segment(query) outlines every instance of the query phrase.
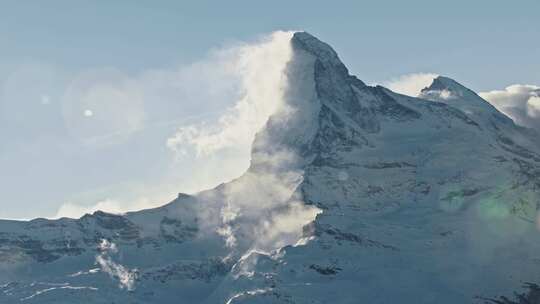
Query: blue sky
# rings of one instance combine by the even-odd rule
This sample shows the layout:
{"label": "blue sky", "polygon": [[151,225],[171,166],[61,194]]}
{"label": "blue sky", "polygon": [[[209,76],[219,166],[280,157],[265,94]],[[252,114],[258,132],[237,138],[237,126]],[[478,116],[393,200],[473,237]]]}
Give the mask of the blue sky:
{"label": "blue sky", "polygon": [[[540,24],[538,17],[540,2],[531,0],[511,1],[279,1],[264,2],[244,1],[54,1],[16,1],[2,0],[0,4],[0,179],[3,191],[0,207],[0,218],[52,217],[68,202],[70,206],[113,205],[119,208],[134,201],[133,208],[167,201],[178,191],[192,191],[238,174],[237,163],[223,164],[224,156],[209,156],[201,160],[192,155],[181,160],[164,144],[180,125],[219,117],[235,100],[235,83],[226,72],[214,70],[212,65],[224,63],[219,50],[233,48],[243,41],[256,41],[260,36],[278,30],[306,30],[332,45],[353,74],[368,83],[385,83],[399,76],[414,73],[433,73],[447,75],[478,91],[502,90],[513,84],[540,85]],[[245,165],[246,154],[226,149],[220,153]],[[97,84],[100,88],[89,97],[81,93]],[[224,174],[212,175],[218,165]],[[163,79],[180,83],[163,85]]]}
{"label": "blue sky", "polygon": [[198,58],[209,49],[231,41],[252,39],[256,35],[277,30],[307,30],[333,45],[351,70],[362,78],[372,81],[381,81],[399,74],[421,71],[432,71],[448,74],[465,82],[479,90],[486,90],[518,82],[540,82],[540,71],[537,58],[540,50],[538,12],[540,3],[534,0],[506,1],[334,1],[275,1],[269,2],[237,1],[222,3],[211,1],[121,1],[49,1],[46,6],[40,1],[10,1],[2,0],[0,18],[2,26],[0,31],[3,65],[29,60],[58,64],[67,69],[77,69],[98,66],[115,66],[127,71],[166,66],[175,62],[188,62]]}

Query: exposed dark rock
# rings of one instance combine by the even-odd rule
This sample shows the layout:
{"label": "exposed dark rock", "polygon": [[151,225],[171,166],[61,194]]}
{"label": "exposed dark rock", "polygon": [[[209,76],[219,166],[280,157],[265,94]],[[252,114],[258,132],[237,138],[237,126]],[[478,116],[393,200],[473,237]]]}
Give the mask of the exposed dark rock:
{"label": "exposed dark rock", "polygon": [[323,275],[335,275],[339,273],[342,269],[338,267],[334,266],[322,266],[314,264],[313,264],[309,266],[309,268],[314,270],[319,273]]}

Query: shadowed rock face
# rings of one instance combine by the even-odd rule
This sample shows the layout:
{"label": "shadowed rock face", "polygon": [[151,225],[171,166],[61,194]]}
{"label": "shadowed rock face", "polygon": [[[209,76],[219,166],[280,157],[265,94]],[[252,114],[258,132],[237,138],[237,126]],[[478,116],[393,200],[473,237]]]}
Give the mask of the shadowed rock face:
{"label": "shadowed rock face", "polygon": [[84,249],[79,247],[67,247],[63,244],[59,244],[55,242],[45,244],[44,242],[30,238],[32,237],[23,235],[13,240],[8,238],[0,239],[0,259],[5,262],[15,261],[22,257],[26,256],[40,263],[49,263],[57,260],[64,256],[75,256],[84,252]]}
{"label": "shadowed rock face", "polygon": [[[330,46],[307,33],[299,32],[292,37],[293,56],[285,73],[289,84],[284,96],[295,115],[272,117],[256,137],[250,170],[239,179],[193,196],[182,194],[174,201],[160,208],[119,215],[97,212],[77,220],[63,219],[56,221],[0,222],[0,271],[0,297],[0,301],[12,302],[37,294],[27,303],[57,303],[59,299],[97,303],[344,303],[415,303],[425,304],[486,303],[509,304],[539,303],[540,289],[534,282],[519,291],[522,283],[540,281],[538,233],[536,223],[540,184],[540,139],[536,133],[520,128],[473,92],[450,78],[440,77],[417,98],[400,95],[380,86],[372,87],[351,75]],[[254,230],[237,228],[241,225],[254,225],[261,219],[269,225],[273,210],[260,219],[239,216],[230,220],[219,234],[215,229],[226,212],[227,194],[236,189],[246,201],[263,205],[258,199],[263,191],[275,186],[285,174],[267,180],[254,178],[271,169],[282,173],[292,169],[302,173],[302,178],[290,196],[323,210],[314,221],[303,228],[304,238],[271,254],[254,250],[241,255],[228,247],[223,236],[231,229],[239,232],[237,243],[247,247],[253,239]],[[99,293],[93,290],[66,288],[43,295],[32,282],[36,280],[99,288]],[[117,287],[121,272],[136,269],[135,290],[128,292]],[[285,150],[295,152],[294,161],[276,164],[268,161]],[[264,187],[255,192],[238,186],[251,178]],[[118,252],[106,252],[98,246],[104,238],[115,245]],[[96,256],[102,257],[109,269],[96,264]],[[112,269],[120,273],[106,274]]]}

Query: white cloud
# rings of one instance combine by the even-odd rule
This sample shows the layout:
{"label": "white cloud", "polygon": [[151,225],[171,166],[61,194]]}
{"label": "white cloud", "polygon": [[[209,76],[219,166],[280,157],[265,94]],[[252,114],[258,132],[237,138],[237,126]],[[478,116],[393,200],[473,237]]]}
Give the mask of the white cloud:
{"label": "white cloud", "polygon": [[[137,198],[129,200],[121,195],[106,195],[113,198],[102,200],[92,204],[88,198],[81,200],[73,199],[59,207],[56,217],[77,217],[99,210],[114,213],[118,213],[156,206],[156,202],[163,203],[173,194],[179,191],[191,193],[206,189],[241,175],[249,166],[252,141],[256,132],[265,124],[268,117],[282,105],[283,100],[281,96],[285,84],[284,69],[292,53],[290,41],[293,32],[276,32],[250,44],[240,44],[215,50],[198,62],[176,68],[146,71],[135,77],[130,77],[115,69],[103,69],[90,71],[79,76],[72,83],[65,97],[64,116],[71,126],[72,134],[81,138],[88,144],[114,142],[157,124],[174,126],[182,122],[182,117],[187,117],[200,122],[193,124],[186,123],[166,141],[166,146],[176,154],[176,161],[170,164],[168,176],[163,182],[168,187],[157,187],[149,184],[152,193],[140,193],[145,199]],[[93,119],[81,122],[80,113]],[[196,117],[192,112],[200,113]]]}
{"label": "white cloud", "polygon": [[292,245],[298,242],[303,236],[303,227],[313,221],[317,214],[321,213],[321,210],[312,206],[307,206],[301,201],[293,201],[288,204],[287,209],[274,212],[269,218],[263,218],[257,229],[258,243],[255,245],[262,250],[273,250],[288,245]]}
{"label": "white cloud", "polygon": [[[283,246],[296,244],[303,236],[303,227],[314,220],[321,210],[314,206],[307,205],[303,202],[301,194],[297,191],[303,180],[303,171],[291,169],[290,163],[294,163],[293,159],[282,157],[265,159],[258,162],[269,162],[255,170],[250,170],[238,179],[226,185],[224,189],[223,206],[219,215],[219,224],[215,231],[224,237],[227,246],[235,253],[241,256],[254,251],[264,254],[270,254]],[[279,153],[283,155],[289,155],[294,158],[294,153]],[[205,218],[202,213],[199,218]],[[243,268],[244,273],[249,271]],[[250,268],[248,264],[243,266]]]}
{"label": "white cloud", "polygon": [[538,96],[532,96],[528,99],[527,104],[527,114],[532,117],[535,118],[539,118],[540,116],[540,97]]}
{"label": "white cloud", "polygon": [[54,218],[68,217],[69,218],[78,218],[85,214],[91,214],[96,211],[102,211],[110,213],[119,214],[123,212],[123,209],[120,203],[113,200],[107,199],[102,201],[98,202],[94,205],[90,206],[83,206],[70,202],[65,203],[61,205],[56,214]]}
{"label": "white cloud", "polygon": [[79,218],[86,214],[91,214],[97,211],[101,211],[114,214],[122,214],[129,211],[136,211],[159,206],[164,204],[168,199],[163,196],[154,196],[154,199],[149,199],[148,196],[143,196],[134,200],[124,201],[126,200],[105,199],[97,202],[97,203],[89,205],[84,205],[71,202],[67,202],[61,205],[58,209],[55,216],[52,218],[60,218],[64,217],[73,218]]}
{"label": "white cloud", "polygon": [[[297,148],[310,141],[315,134],[311,129],[310,124],[318,114],[317,97],[314,79],[314,60],[311,54],[300,52],[293,55],[293,61],[283,59],[279,61],[280,67],[273,72],[272,80],[264,84],[269,87],[259,91],[258,69],[254,69],[249,83],[246,92],[249,107],[260,107],[269,102],[275,108],[265,114],[263,123],[269,118],[265,115],[272,115],[271,122],[258,133],[254,144],[250,170],[237,179],[225,185],[220,190],[219,205],[215,207],[215,202],[208,208],[217,208],[214,212],[203,211],[199,218],[211,217],[217,214],[217,227],[208,227],[223,236],[228,247],[238,256],[245,256],[252,252],[260,254],[269,254],[286,245],[295,245],[303,236],[303,227],[314,219],[322,211],[313,206],[306,205],[298,188],[302,184],[304,172],[300,169],[302,159],[297,156]],[[253,261],[251,260],[239,268],[243,272],[248,273]],[[212,195],[201,199],[213,202],[216,198]],[[260,73],[266,72],[264,79],[270,75],[268,68],[263,68]],[[279,42],[289,47],[290,35],[287,40]],[[213,218],[201,222],[214,222]],[[248,122],[241,123],[248,126]]]}
{"label": "white cloud", "polygon": [[255,133],[265,124],[268,118],[281,104],[281,89],[285,84],[284,71],[286,64],[291,58],[292,50],[290,44],[291,32],[275,32],[261,42],[232,48],[226,51],[227,56],[220,57],[225,62],[219,62],[217,66],[221,66],[240,80],[238,89],[241,93],[237,101],[215,122],[206,122],[193,125],[189,125],[179,128],[175,135],[167,139],[167,146],[181,155],[187,153],[191,148],[199,156],[209,155],[228,148],[242,151],[246,151],[250,149]]}
{"label": "white cloud", "polygon": [[386,87],[395,92],[406,95],[415,97],[419,95],[422,89],[429,86],[432,82],[438,75],[433,73],[414,73],[400,76],[382,84]]}
{"label": "white cloud", "polygon": [[[61,207],[57,214],[76,217],[100,207],[112,212],[132,210],[128,201],[133,198],[131,194],[121,194],[110,186],[108,192],[79,200],[80,195],[113,185],[133,182],[153,187],[160,183],[172,187],[158,196],[173,195],[178,191],[191,193],[212,187],[241,175],[249,166],[251,142],[256,131],[262,127],[268,117],[279,105],[278,93],[282,75],[281,70],[290,54],[289,40],[292,33],[278,32],[261,38],[253,43],[237,43],[212,50],[195,62],[129,73],[114,67],[98,67],[73,73],[56,66],[49,67],[33,64],[18,70],[0,84],[0,122],[17,130],[24,128],[24,135],[3,128],[0,132],[8,142],[2,149],[15,156],[9,159],[11,171],[6,171],[6,162],[0,162],[6,176],[17,173],[17,168],[50,165],[62,162],[64,166],[51,177],[47,170],[39,170],[32,174],[30,182],[46,179],[40,196],[53,215],[58,202],[70,202]],[[16,213],[30,217],[47,216],[30,212],[24,207],[33,205],[37,194],[30,194],[30,198],[6,212],[6,217],[22,217]],[[103,198],[110,198],[120,203],[120,207],[94,206]],[[39,160],[20,153],[23,149],[36,153],[35,145],[40,148]],[[99,168],[107,168],[107,178],[100,177]],[[73,180],[72,171],[87,172]],[[137,168],[147,168],[148,175],[141,175]],[[8,199],[15,199],[15,191],[10,191]],[[62,190],[52,187],[59,184],[66,184]],[[24,140],[18,147],[10,143]]]}
{"label": "white cloud", "polygon": [[495,106],[499,110],[509,116],[518,124],[527,127],[540,129],[540,86],[515,84],[507,87],[503,90],[496,90],[478,93],[481,97],[487,100]]}
{"label": "white cloud", "polygon": [[[259,42],[250,45],[242,44],[214,49],[199,60],[188,64],[176,65],[159,69],[147,69],[135,74],[128,74],[114,67],[95,68],[83,71],[76,75],[70,77],[70,81],[65,84],[65,91],[62,98],[62,112],[66,128],[71,136],[89,146],[119,145],[146,129],[157,128],[170,125],[176,126],[187,121],[217,116],[234,103],[242,93],[240,69],[246,56],[241,53],[248,47],[256,48]],[[93,117],[93,120],[80,120],[81,113],[86,117]]]}
{"label": "white cloud", "polygon": [[232,224],[240,214],[240,209],[237,207],[232,205],[229,200],[226,200],[223,207],[222,207],[220,212],[222,221],[222,225],[215,230],[220,235],[225,238],[226,246],[230,248],[234,248],[237,244],[237,240],[234,234]]}
{"label": "white cloud", "polygon": [[[291,68],[288,64],[292,56],[290,41],[291,33],[280,32],[274,34],[259,44],[245,45],[227,53],[235,68],[235,72],[240,79],[240,94],[233,104],[217,121],[183,127],[167,142],[169,148],[189,156],[195,154],[202,160],[217,157],[227,164],[227,157],[218,156],[234,149],[236,154],[245,153],[246,157],[242,160],[246,166],[237,169],[244,171],[249,163],[249,155],[255,134],[264,126],[270,115],[274,115],[271,128],[262,132],[258,139],[252,169],[208,197],[199,194],[201,210],[199,216],[206,232],[221,234],[233,254],[242,256],[247,252],[257,251],[269,253],[285,245],[293,245],[303,238],[303,227],[314,219],[320,211],[317,207],[305,205],[298,189],[303,180],[303,172],[297,169],[299,160],[294,149],[285,144],[279,144],[277,138],[293,137],[297,143],[300,135],[307,137],[305,121],[318,114],[312,111],[295,111],[299,103],[317,102],[313,80],[313,71],[305,68],[307,64],[313,69],[312,59],[301,59]],[[120,212],[126,210],[126,206],[134,207],[138,204],[126,204],[117,200],[104,200],[90,207],[78,208],[72,204],[66,204],[58,211],[58,216],[75,215],[100,209],[111,212]],[[128,283],[129,276],[122,275],[131,272],[116,266],[110,257],[98,256],[98,262],[104,271],[116,278],[126,278]],[[289,88],[289,81],[296,81]],[[278,58],[270,60],[276,53]],[[228,66],[230,61],[221,63]]]}

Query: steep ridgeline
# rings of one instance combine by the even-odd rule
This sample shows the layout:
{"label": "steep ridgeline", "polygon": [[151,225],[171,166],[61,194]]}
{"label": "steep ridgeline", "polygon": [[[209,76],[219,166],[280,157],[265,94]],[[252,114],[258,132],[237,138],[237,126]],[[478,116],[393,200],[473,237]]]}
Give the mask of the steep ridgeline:
{"label": "steep ridgeline", "polygon": [[540,200],[540,138],[536,132],[519,127],[472,91],[448,78],[439,77],[416,98],[401,95],[379,86],[368,86],[350,74],[331,47],[305,32],[299,32],[292,37],[293,56],[287,67],[286,106],[271,117],[254,142],[251,167],[241,178],[193,196],[182,195],[166,206],[119,216],[98,212],[78,219],[36,220],[28,222],[0,221],[0,303],[282,303],[540,303],[540,233],[537,226],[537,204]]}

